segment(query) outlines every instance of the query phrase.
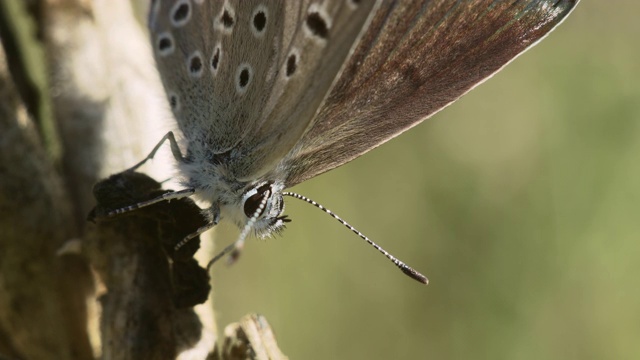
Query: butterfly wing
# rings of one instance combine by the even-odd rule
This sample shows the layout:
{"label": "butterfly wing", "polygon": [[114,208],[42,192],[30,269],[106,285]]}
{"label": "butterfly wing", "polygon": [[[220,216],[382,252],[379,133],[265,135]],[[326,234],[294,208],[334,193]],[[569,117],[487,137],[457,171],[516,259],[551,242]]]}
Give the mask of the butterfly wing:
{"label": "butterfly wing", "polygon": [[291,39],[286,36],[285,30],[299,20],[295,15],[301,13],[297,8],[300,4],[285,4],[281,2],[270,2],[266,4],[256,1],[155,0],[152,4],[149,20],[149,26],[157,65],[173,112],[191,150],[203,144],[197,151],[206,151],[210,157],[230,151],[243,139],[260,120],[261,112],[255,110],[264,108],[277,77],[273,64],[282,61],[280,51]]}
{"label": "butterfly wing", "polygon": [[[283,49],[281,60],[277,65],[277,75],[268,100],[263,108],[255,109],[257,113],[262,114],[259,123],[249,133],[237,148],[238,155],[232,159],[230,165],[236,177],[242,181],[251,181],[272,170],[299,140],[309,124],[348,56],[349,52],[365,24],[376,1],[345,0],[337,1],[321,0],[302,4],[297,15],[298,21],[284,31],[291,39],[289,46]],[[285,17],[292,17],[286,12]]]}
{"label": "butterfly wing", "polygon": [[384,1],[376,11],[370,24],[349,58],[336,82],[301,140],[284,159],[281,168],[287,170],[286,186],[291,186],[350,161],[416,125],[454,101],[500,69],[522,52],[542,38],[565,18],[579,0],[559,0],[503,1],[476,0],[478,1]]}
{"label": "butterfly wing", "polygon": [[223,158],[228,170],[228,177],[243,181],[252,181],[273,168],[291,149],[298,141],[307,127],[345,60],[374,5],[374,1],[345,0],[269,1],[240,0],[230,1],[198,0],[155,0],[151,9],[149,23],[156,60],[174,114],[192,152],[216,162]]}

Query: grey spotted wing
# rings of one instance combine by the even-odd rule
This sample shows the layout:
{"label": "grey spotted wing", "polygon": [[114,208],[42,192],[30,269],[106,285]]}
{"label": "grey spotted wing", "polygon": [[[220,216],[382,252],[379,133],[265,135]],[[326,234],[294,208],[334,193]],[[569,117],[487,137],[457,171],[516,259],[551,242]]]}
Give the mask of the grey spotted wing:
{"label": "grey spotted wing", "polygon": [[487,0],[465,1],[383,1],[375,11],[372,21],[354,49],[335,84],[303,137],[282,162],[281,169],[287,169],[286,185],[291,186],[350,161],[416,125],[454,101],[497,71],[519,54],[542,38],[566,17],[579,0],[491,1]]}
{"label": "grey spotted wing", "polygon": [[355,0],[314,0],[308,2],[286,1],[287,4],[300,4],[299,13],[295,14],[286,13],[285,16],[298,20],[289,22],[284,29],[284,36],[290,40],[285,47],[276,51],[282,55],[273,65],[277,74],[268,98],[262,107],[253,109],[262,116],[256,126],[252,127],[237,148],[237,155],[230,160],[230,169],[239,180],[250,181],[272,170],[299,140],[309,124],[347,58],[352,47],[364,27],[375,4],[372,0],[365,1]]}
{"label": "grey spotted wing", "polygon": [[267,104],[277,79],[275,63],[282,62],[281,48],[287,47],[292,38],[286,34],[287,27],[292,28],[291,24],[299,21],[301,3],[274,1],[269,2],[248,0],[236,1],[192,0],[155,0],[151,7],[149,24],[156,61],[173,112],[180,128],[192,149],[203,143],[203,150],[212,155],[224,153],[234,148],[261,120],[261,111]]}
{"label": "grey spotted wing", "polygon": [[271,170],[297,142],[305,131],[341,67],[374,6],[374,1],[343,0],[269,1],[242,0],[228,1],[200,0],[156,0],[152,6],[149,24],[152,35],[156,60],[172,109],[192,151],[214,155],[223,154],[231,178],[249,182]]}

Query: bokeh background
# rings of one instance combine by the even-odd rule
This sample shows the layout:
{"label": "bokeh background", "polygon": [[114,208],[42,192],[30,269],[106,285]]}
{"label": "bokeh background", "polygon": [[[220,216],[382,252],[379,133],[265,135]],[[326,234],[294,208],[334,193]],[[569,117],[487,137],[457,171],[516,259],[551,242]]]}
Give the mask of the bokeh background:
{"label": "bokeh background", "polygon": [[[425,287],[404,276],[384,258],[341,225],[314,208],[289,197],[285,211],[294,220],[280,238],[249,241],[239,262],[231,267],[215,266],[215,296],[219,324],[226,324],[251,311],[264,314],[275,330],[282,350],[294,359],[640,359],[640,142],[640,23],[637,19],[640,7],[636,1],[613,1],[583,1],[554,33],[484,84],[421,125],[356,160],[293,189],[324,204],[395,255],[428,276],[432,282]],[[218,247],[232,242],[238,232],[222,225],[217,234]]]}

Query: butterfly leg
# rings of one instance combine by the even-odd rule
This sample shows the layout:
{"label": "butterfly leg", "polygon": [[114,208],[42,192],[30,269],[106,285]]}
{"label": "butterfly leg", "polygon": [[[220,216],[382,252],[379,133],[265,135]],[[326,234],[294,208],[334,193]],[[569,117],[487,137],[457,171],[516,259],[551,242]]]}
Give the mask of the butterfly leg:
{"label": "butterfly leg", "polygon": [[211,259],[208,263],[206,268],[208,272],[212,265],[225,256],[229,253],[229,257],[227,265],[231,265],[236,262],[239,257],[244,246],[244,237],[235,241],[226,247]]}
{"label": "butterfly leg", "polygon": [[130,168],[125,171],[134,171],[138,168],[144,164],[149,160],[153,159],[153,158],[159,149],[164,143],[167,140],[169,140],[172,153],[173,157],[179,162],[184,162],[185,160],[178,145],[174,135],[172,131],[169,131],[157,144],[145,159],[144,159],[137,164]]}
{"label": "butterfly leg", "polygon": [[[226,255],[230,253],[233,253],[229,256],[231,256],[229,264],[232,264],[236,260],[239,255],[238,245],[238,241],[235,241],[235,242],[229,245],[220,252],[213,258],[210,260],[206,267],[207,271],[209,271],[212,265]],[[237,256],[236,254],[234,258],[234,255],[237,251]]]}
{"label": "butterfly leg", "polygon": [[[158,202],[175,200],[191,196],[195,193],[195,189],[191,188],[169,192],[157,197],[126,206],[107,212],[106,217],[111,217],[138,209],[158,203]],[[180,162],[184,162],[185,161],[174,135],[172,131],[169,131],[156,145],[148,155],[147,157],[132,167],[124,171],[124,173],[133,172],[149,160],[153,159],[156,153],[166,140],[169,140],[172,153],[175,159]]]}
{"label": "butterfly leg", "polygon": [[192,239],[198,236],[217,225],[220,220],[220,208],[218,204],[215,204],[209,208],[208,211],[209,222],[205,225],[199,228],[194,232],[188,235],[175,245],[174,250],[177,251],[185,245]]}
{"label": "butterfly leg", "polygon": [[110,211],[106,215],[106,217],[111,217],[135,210],[158,203],[164,201],[169,201],[183,198],[191,196],[195,193],[195,189],[191,188],[181,190],[168,192],[157,197],[130,205],[126,206]]}

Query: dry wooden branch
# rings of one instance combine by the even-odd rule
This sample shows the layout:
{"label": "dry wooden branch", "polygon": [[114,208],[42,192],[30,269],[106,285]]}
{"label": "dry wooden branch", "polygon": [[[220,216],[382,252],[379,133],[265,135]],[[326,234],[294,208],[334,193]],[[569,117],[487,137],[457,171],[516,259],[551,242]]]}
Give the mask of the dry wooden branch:
{"label": "dry wooden branch", "polygon": [[[0,357],[35,359],[90,359],[100,356],[106,359],[202,359],[217,356],[226,360],[243,341],[250,344],[245,359],[284,359],[263,317],[252,317],[242,320],[234,333],[238,340],[226,341],[223,350],[214,352],[217,337],[211,303],[194,308],[182,306],[205,300],[208,292],[207,276],[191,257],[198,244],[195,240],[186,254],[173,254],[170,243],[203,220],[192,203],[173,202],[132,214],[91,224],[84,220],[96,203],[91,190],[97,181],[137,163],[170,127],[159,125],[159,120],[171,118],[151,56],[147,36],[128,2],[105,0],[69,0],[61,1],[35,0],[28,2],[1,2],[0,7],[0,36],[4,49],[11,49],[11,53],[0,52]],[[145,196],[161,190],[155,181],[127,174],[124,180],[108,190],[106,207],[111,201],[132,200],[126,196]],[[34,24],[26,39],[14,28],[6,26],[21,18]],[[155,175],[168,176],[168,165],[160,160],[144,166]],[[22,51],[23,42],[30,42],[40,49],[40,56],[26,55]],[[30,81],[32,74],[41,71],[45,82]],[[21,16],[13,16],[5,5],[17,6]],[[105,200],[104,186],[97,191],[99,201]]]}
{"label": "dry wooden branch", "polygon": [[239,360],[243,359],[262,360],[284,360],[288,359],[281,351],[278,346],[273,331],[267,321],[263,316],[256,314],[251,314],[244,317],[237,323],[229,324],[224,331],[224,337],[221,350],[219,352],[220,359],[227,360]]}

